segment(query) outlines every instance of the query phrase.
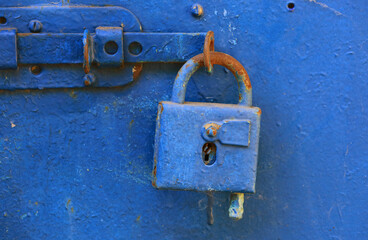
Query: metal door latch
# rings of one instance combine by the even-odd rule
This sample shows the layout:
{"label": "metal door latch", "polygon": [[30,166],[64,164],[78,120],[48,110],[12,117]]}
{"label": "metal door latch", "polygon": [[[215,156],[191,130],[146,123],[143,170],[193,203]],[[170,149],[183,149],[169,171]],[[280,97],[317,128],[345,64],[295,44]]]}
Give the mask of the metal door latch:
{"label": "metal door latch", "polygon": [[[42,6],[38,7],[10,7],[0,8],[0,16],[7,20],[5,24],[0,25],[0,53],[2,57],[0,61],[0,89],[66,88],[73,87],[84,87],[85,85],[81,79],[92,70],[99,80],[93,85],[97,87],[120,86],[132,81],[131,76],[127,77],[122,71],[116,72],[111,69],[121,69],[125,63],[138,64],[152,62],[184,62],[203,51],[203,43],[206,33],[158,33],[142,32],[141,24],[131,11],[121,7],[95,7],[73,6],[64,7],[56,6]],[[37,77],[38,72],[28,71],[35,65],[43,67],[42,80]],[[103,68],[108,68],[110,78],[107,78]],[[61,75],[68,71],[68,79]],[[24,79],[33,79],[25,83]]]}
{"label": "metal door latch", "polygon": [[0,69],[17,69],[19,64],[85,64],[85,69],[89,69],[92,63],[96,63],[96,66],[103,67],[122,67],[125,63],[166,62],[185,62],[192,55],[201,51],[201,47],[205,37],[205,33],[161,33],[123,32],[123,27],[97,27],[92,35],[87,29],[82,33],[17,33],[17,28],[0,28],[0,52],[4,58],[0,62]]}

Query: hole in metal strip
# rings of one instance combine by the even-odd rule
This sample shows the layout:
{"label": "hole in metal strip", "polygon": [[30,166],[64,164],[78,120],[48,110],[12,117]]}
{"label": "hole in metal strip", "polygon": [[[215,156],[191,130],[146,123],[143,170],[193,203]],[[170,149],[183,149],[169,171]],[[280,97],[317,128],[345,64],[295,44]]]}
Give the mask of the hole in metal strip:
{"label": "hole in metal strip", "polygon": [[141,53],[143,48],[142,49],[142,45],[138,42],[133,42],[129,44],[128,49],[129,53],[136,56],[140,54]]}
{"label": "hole in metal strip", "polygon": [[107,42],[104,46],[104,49],[106,53],[110,55],[115,55],[113,54],[117,53],[119,47],[117,43],[113,41],[111,41]]}
{"label": "hole in metal strip", "polygon": [[0,24],[6,24],[7,23],[7,19],[5,17],[1,16],[0,19]]}
{"label": "hole in metal strip", "polygon": [[289,11],[293,11],[295,8],[295,3],[291,2],[290,1],[287,5],[287,7]]}

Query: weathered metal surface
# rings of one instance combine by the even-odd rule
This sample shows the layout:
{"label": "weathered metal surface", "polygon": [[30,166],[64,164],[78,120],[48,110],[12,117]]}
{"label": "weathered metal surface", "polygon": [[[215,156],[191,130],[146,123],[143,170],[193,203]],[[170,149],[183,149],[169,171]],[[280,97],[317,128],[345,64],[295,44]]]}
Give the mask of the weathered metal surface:
{"label": "weathered metal surface", "polygon": [[[236,239],[366,239],[368,213],[365,207],[368,194],[367,182],[368,90],[367,78],[368,46],[367,38],[368,6],[364,0],[346,1],[316,0],[295,1],[294,11],[288,11],[288,1],[260,0],[236,1],[199,1],[205,10],[202,18],[192,17],[191,6],[194,2],[183,0],[170,1],[92,0],[13,0],[0,2],[1,6],[18,6],[36,4],[73,5],[118,5],[130,10],[139,18],[145,32],[206,32],[211,29],[216,34],[215,48],[233,56],[243,64],[252,80],[253,91],[253,104],[263,110],[256,189],[255,195],[245,195],[245,210],[242,221],[228,221],[229,193],[213,193],[213,213],[215,220],[212,226],[207,225],[207,197],[202,193],[187,191],[158,191],[151,186],[153,142],[158,101],[171,99],[174,77],[182,64],[145,64],[137,81],[123,87],[104,89],[92,88],[0,91],[0,239]],[[211,76],[200,70],[188,84],[187,101],[238,103],[237,87],[231,73],[216,65]],[[122,71],[108,70],[95,75],[110,84],[127,76],[132,77],[132,66],[128,65]],[[66,81],[80,82],[84,75],[82,67],[66,75],[67,68],[57,65],[51,79],[62,78]],[[47,83],[44,71],[39,78],[29,74],[21,81]],[[63,17],[60,22],[79,22],[78,18]],[[107,21],[110,14],[104,14],[94,21]],[[21,32],[29,31],[27,19]]]}

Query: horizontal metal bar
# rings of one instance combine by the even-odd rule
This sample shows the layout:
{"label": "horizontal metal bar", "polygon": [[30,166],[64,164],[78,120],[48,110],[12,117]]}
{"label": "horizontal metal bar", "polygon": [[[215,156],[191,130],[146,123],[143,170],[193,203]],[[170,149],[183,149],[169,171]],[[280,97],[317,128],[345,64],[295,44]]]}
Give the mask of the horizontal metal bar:
{"label": "horizontal metal bar", "polygon": [[[194,56],[202,52],[206,33],[124,33],[124,44],[125,62],[133,62],[131,63],[140,62],[185,62]],[[138,55],[129,54],[129,45],[133,42],[139,42],[142,46],[142,53]]]}
{"label": "horizontal metal bar", "polygon": [[[198,53],[202,52],[205,33],[141,33],[125,32],[123,35],[124,42],[123,47],[124,57],[124,61],[128,63],[147,62],[184,62]],[[35,33],[33,34],[17,33],[18,45],[18,64],[70,64],[83,63],[83,33]],[[137,54],[130,53],[133,51],[139,51],[141,47],[141,53]],[[133,44],[130,49],[131,42]],[[91,34],[92,38],[95,35]]]}
{"label": "horizontal metal bar", "polygon": [[71,63],[69,64],[83,63],[83,34],[73,34],[57,33],[49,34],[45,33],[35,34],[28,34],[21,33],[17,34],[18,42],[18,64],[64,64]]}
{"label": "horizontal metal bar", "polygon": [[[38,20],[42,25],[42,32],[49,33],[78,33],[83,32],[84,29],[93,32],[97,26],[112,26],[119,27],[123,22],[124,26],[124,31],[129,32],[139,32],[142,28],[138,18],[128,9],[117,6],[80,6],[74,5],[63,6],[51,5],[20,7],[0,7],[0,15],[8,20],[5,26],[15,28],[20,32],[26,33],[29,32],[29,22],[33,20]],[[1,1],[2,6],[5,0]],[[7,1],[11,3],[15,1]]]}

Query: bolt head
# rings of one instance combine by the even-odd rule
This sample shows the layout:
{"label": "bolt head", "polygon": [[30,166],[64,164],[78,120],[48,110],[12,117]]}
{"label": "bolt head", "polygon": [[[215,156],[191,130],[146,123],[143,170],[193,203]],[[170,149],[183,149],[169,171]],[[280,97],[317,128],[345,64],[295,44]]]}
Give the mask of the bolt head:
{"label": "bolt head", "polygon": [[30,32],[34,33],[38,33],[41,32],[42,28],[42,23],[40,21],[36,20],[31,20],[29,23],[28,27],[29,27]]}
{"label": "bolt head", "polygon": [[193,16],[197,17],[201,17],[203,14],[203,9],[202,5],[196,3],[192,5],[191,10]]}

